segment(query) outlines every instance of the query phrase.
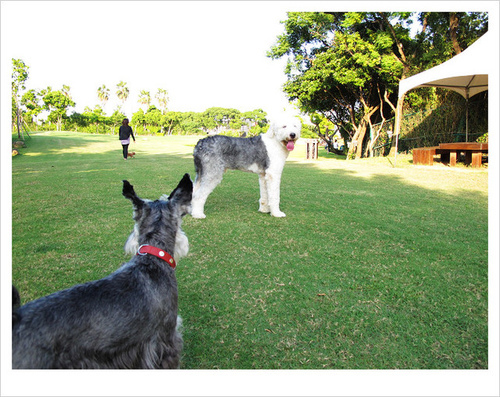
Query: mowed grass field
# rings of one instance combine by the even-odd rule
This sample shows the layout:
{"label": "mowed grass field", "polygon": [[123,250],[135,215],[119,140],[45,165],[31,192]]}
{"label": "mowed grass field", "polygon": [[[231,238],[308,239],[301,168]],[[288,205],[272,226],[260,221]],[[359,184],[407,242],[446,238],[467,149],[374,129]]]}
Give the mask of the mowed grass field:
{"label": "mowed grass field", "polygon": [[[395,168],[387,157],[345,162],[321,150],[318,161],[305,161],[305,145],[299,144],[288,160],[282,177],[281,208],[288,216],[280,219],[257,212],[259,195],[257,175],[230,170],[207,201],[204,221],[185,216],[183,226],[190,242],[190,254],[179,262],[176,272],[179,288],[179,311],[184,320],[184,347],[182,365],[183,369],[411,369],[488,369],[488,169],[413,166],[409,157],[399,156]],[[192,152],[198,137],[139,137],[129,150],[136,152],[136,158],[124,162],[118,137],[65,132],[33,133],[21,155],[12,159],[12,203],[13,281],[25,302],[73,285],[106,276],[128,260],[122,247],[133,226],[131,203],[121,195],[122,179],[129,179],[140,197],[154,199],[171,191],[186,171],[195,179]]]}

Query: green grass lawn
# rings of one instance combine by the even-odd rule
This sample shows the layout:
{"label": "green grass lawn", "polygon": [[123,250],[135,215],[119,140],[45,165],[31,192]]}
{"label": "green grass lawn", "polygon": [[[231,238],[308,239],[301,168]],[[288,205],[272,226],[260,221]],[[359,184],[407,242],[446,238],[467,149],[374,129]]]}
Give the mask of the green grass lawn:
{"label": "green grass lawn", "polygon": [[[346,162],[321,150],[318,161],[305,161],[305,147],[299,144],[288,160],[282,179],[281,208],[288,216],[281,219],[257,212],[259,195],[257,175],[229,170],[207,202],[204,221],[185,216],[183,226],[190,242],[190,254],[177,265],[180,313],[184,320],[183,368],[288,369],[301,368],[330,369],[423,368],[488,368],[488,169],[413,166],[408,156],[399,156],[394,168],[394,159],[380,158]],[[103,277],[128,260],[122,247],[133,226],[131,203],[121,195],[122,179],[129,179],[140,197],[153,199],[171,191],[186,171],[194,178],[192,150],[199,137],[139,137],[129,150],[137,152],[136,158],[125,162],[121,156],[121,146],[116,136],[53,132],[32,134],[21,154],[12,159],[13,280],[25,302],[72,285]]]}

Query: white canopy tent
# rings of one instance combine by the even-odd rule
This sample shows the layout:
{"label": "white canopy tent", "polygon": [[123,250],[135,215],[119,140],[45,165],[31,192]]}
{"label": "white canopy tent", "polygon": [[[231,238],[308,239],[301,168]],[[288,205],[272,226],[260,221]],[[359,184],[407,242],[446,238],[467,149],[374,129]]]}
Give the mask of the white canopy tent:
{"label": "white canopy tent", "polygon": [[[412,89],[422,87],[439,87],[452,90],[462,95],[466,100],[466,141],[468,141],[468,102],[469,98],[488,89],[488,76],[492,63],[491,58],[492,50],[494,53],[494,45],[490,39],[490,33],[487,32],[473,44],[461,53],[455,56],[449,60],[435,67],[400,81],[399,88],[399,92],[398,96],[401,101],[406,92]],[[401,106],[398,106],[398,111],[396,116],[398,120],[395,133],[399,135],[399,129],[401,114]]]}

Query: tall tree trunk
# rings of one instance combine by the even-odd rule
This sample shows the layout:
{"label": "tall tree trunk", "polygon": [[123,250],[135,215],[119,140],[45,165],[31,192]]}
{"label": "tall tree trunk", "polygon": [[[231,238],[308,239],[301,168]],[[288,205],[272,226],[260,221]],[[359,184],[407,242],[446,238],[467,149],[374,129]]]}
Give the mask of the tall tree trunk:
{"label": "tall tree trunk", "polygon": [[393,135],[391,148],[390,151],[389,156],[395,156],[397,148],[396,147],[396,143],[398,142],[399,138],[400,129],[401,125],[401,121],[403,114],[402,115],[403,110],[403,106],[405,95],[402,96],[402,97],[398,99],[397,105],[395,111],[395,118]]}
{"label": "tall tree trunk", "polygon": [[362,151],[364,138],[366,134],[367,126],[368,125],[366,122],[364,117],[356,128],[353,138],[352,138],[347,157],[347,159],[353,158],[358,159],[362,157]]}
{"label": "tall tree trunk", "polygon": [[360,128],[358,138],[358,143],[356,149],[356,157],[354,158],[358,159],[362,157],[363,153],[363,145],[367,130],[369,124],[368,123],[365,117],[362,121],[360,124]]}
{"label": "tall tree trunk", "polygon": [[452,43],[452,45],[456,55],[461,54],[462,50],[458,42],[457,31],[459,23],[459,20],[456,13],[452,12],[451,14],[450,12],[450,20],[449,24],[450,32],[450,36]]}
{"label": "tall tree trunk", "polygon": [[19,141],[21,139],[20,126],[20,112],[18,106],[16,109],[17,131],[18,133],[18,137]]}
{"label": "tall tree trunk", "polygon": [[362,97],[362,101],[364,106],[364,113],[363,117],[360,122],[356,127],[352,142],[348,152],[347,159],[353,158],[352,157],[355,152],[355,158],[358,159],[362,157],[363,142],[365,137],[370,118],[380,107],[379,105],[368,107],[365,102]]}

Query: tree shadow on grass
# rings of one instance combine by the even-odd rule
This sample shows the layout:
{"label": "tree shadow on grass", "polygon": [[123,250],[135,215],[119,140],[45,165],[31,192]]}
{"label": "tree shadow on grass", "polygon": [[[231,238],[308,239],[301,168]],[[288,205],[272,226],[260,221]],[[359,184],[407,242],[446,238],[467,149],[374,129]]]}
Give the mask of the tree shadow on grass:
{"label": "tree shadow on grass", "polygon": [[[109,153],[116,153],[121,155],[122,151],[122,147],[117,135],[86,134],[73,132],[42,132],[38,133],[33,133],[32,139],[27,142],[27,148],[21,149],[21,154],[25,154],[31,157],[65,154],[72,154],[77,156],[90,155],[97,155]],[[161,137],[137,136],[135,142],[131,141],[129,148],[129,152],[134,152],[147,155],[153,146],[160,151],[164,148],[164,152],[173,155],[191,157],[192,151],[191,144],[179,145],[180,150],[176,151],[171,149],[171,141]]]}
{"label": "tree shadow on grass", "polygon": [[52,132],[40,132],[32,133],[32,138],[26,141],[27,147],[23,151],[31,155],[50,154],[56,154],[61,152],[79,149],[83,149],[97,143],[104,143],[109,140],[110,136],[102,135],[83,134],[68,132]]}

